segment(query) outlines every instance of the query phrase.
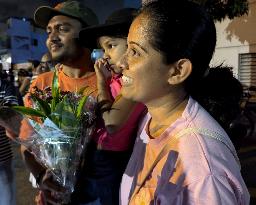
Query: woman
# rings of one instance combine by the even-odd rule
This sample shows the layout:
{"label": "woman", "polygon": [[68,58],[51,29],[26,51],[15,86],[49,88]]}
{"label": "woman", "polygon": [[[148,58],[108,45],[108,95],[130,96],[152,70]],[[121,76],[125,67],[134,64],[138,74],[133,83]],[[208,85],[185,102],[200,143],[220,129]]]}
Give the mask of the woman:
{"label": "woman", "polygon": [[[177,204],[195,204],[222,205],[249,204],[249,194],[240,173],[239,161],[234,147],[225,131],[217,122],[219,115],[215,116],[216,120],[204,109],[210,110],[217,103],[209,104],[203,102],[212,100],[208,94],[205,85],[200,84],[206,75],[212,75],[208,68],[215,48],[216,40],[216,32],[214,22],[201,7],[194,3],[181,0],[177,1],[159,0],[144,6],[131,25],[128,37],[128,49],[120,64],[123,69],[122,86],[122,94],[125,98],[144,103],[148,109],[149,113],[145,119],[135,144],[134,150],[123,177],[121,187],[121,199],[120,204],[130,204],[134,205],[143,204],[159,204],[164,205]],[[205,105],[205,109],[197,101]]]}

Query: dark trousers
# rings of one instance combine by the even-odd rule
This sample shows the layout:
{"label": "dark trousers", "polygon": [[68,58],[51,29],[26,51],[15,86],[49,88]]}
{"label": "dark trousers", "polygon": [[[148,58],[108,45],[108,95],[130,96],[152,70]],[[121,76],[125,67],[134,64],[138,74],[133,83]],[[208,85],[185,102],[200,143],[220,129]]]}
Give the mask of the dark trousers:
{"label": "dark trousers", "polygon": [[100,201],[101,205],[119,205],[119,189],[121,181],[122,176],[125,170],[127,164],[130,157],[131,151],[125,151],[121,152],[101,150],[97,150],[95,144],[91,144],[88,149],[84,160],[82,169],[80,171],[77,185],[74,193],[72,197],[72,205],[85,204],[96,200]]}

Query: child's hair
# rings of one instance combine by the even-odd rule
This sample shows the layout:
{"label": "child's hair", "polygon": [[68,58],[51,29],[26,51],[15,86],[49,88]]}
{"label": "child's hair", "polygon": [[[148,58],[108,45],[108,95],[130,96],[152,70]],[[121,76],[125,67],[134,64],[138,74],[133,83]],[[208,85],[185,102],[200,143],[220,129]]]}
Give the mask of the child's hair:
{"label": "child's hair", "polygon": [[147,4],[139,11],[139,15],[143,15],[149,18],[149,29],[146,37],[154,49],[162,53],[165,63],[170,64],[182,59],[189,59],[192,64],[192,73],[184,83],[185,90],[194,98],[222,125],[224,129],[228,130],[229,125],[239,112],[239,103],[242,96],[242,87],[239,81],[233,75],[230,68],[221,66],[214,68],[208,67],[215,49],[216,41],[216,28],[213,20],[202,7],[195,3],[184,0],[159,0]]}

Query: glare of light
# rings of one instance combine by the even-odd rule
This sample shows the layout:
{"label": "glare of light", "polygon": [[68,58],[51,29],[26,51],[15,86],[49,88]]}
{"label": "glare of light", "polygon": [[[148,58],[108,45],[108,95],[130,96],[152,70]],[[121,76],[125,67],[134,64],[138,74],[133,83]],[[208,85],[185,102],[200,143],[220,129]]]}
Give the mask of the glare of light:
{"label": "glare of light", "polygon": [[11,57],[9,57],[11,56],[7,57],[6,61],[7,63],[11,63],[12,61]]}

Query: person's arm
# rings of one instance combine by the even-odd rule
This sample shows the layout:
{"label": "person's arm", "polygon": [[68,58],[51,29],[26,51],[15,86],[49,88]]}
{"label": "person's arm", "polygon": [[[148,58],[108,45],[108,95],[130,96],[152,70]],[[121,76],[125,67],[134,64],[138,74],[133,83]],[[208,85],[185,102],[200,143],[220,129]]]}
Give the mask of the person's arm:
{"label": "person's arm", "polygon": [[23,96],[26,94],[28,86],[30,85],[30,78],[24,78],[24,81],[23,79],[22,83],[19,88],[19,91],[22,97]]}
{"label": "person's arm", "polygon": [[33,80],[30,84],[28,91],[24,96],[24,106],[27,107],[32,107],[33,105],[30,97],[30,93],[34,92],[33,91],[33,89],[36,85],[37,86],[39,80],[40,82],[39,78],[37,78]]}
{"label": "person's arm", "polygon": [[46,171],[46,168],[36,161],[36,160],[33,154],[30,152],[28,150],[25,146],[21,146],[21,151],[22,157],[26,165],[29,170],[33,175],[36,179],[38,184],[40,182],[42,178]]}
{"label": "person's arm", "polygon": [[[187,201],[185,201],[181,194],[177,195],[182,199],[183,198],[183,204],[192,203],[203,205],[237,205],[244,204],[248,205],[250,197],[247,189],[244,183],[241,183],[241,178],[233,175],[229,175],[226,173],[222,175],[214,174],[213,173],[208,176],[203,176],[199,179],[194,181],[193,183],[189,184],[183,192],[186,191],[187,193]],[[230,179],[229,176],[233,176]]]}
{"label": "person's arm", "polygon": [[128,100],[124,98],[120,95],[114,101],[113,99],[109,88],[108,81],[111,76],[110,72],[107,68],[107,63],[104,59],[101,59],[97,60],[94,66],[97,78],[98,98],[99,109],[102,115],[104,122],[106,128],[109,133],[113,133],[119,130],[124,124],[135,107],[137,103],[130,100]]}
{"label": "person's arm", "polygon": [[3,97],[4,103],[4,105],[18,105],[18,100],[16,94],[15,87],[10,83],[5,81],[3,81],[3,83],[5,82],[5,84],[6,84],[4,89],[5,91],[5,96]]}
{"label": "person's arm", "polygon": [[121,96],[119,98],[114,101],[110,109],[103,112],[102,115],[106,127],[108,132],[111,133],[113,133],[119,130],[124,124],[128,119],[130,115],[134,109],[137,103],[131,101],[126,99]]}
{"label": "person's arm", "polygon": [[[18,100],[16,95],[15,88],[11,83],[4,81],[2,81],[2,83],[4,87],[5,92],[5,96],[3,98],[3,105],[5,106],[18,105]],[[17,138],[17,134],[14,133],[11,129],[11,128],[16,128],[16,124],[18,128],[19,126],[18,121],[16,122],[14,127],[12,125],[12,123],[6,123],[6,121],[4,120],[0,122],[1,126],[2,126],[5,128],[7,137],[11,138],[9,139],[13,139]],[[13,110],[10,109],[8,107],[4,113],[3,110],[1,110],[2,114],[6,115],[5,114],[7,111],[10,117],[13,113],[9,112]],[[16,118],[15,119],[16,121]]]}
{"label": "person's arm", "polygon": [[65,192],[65,189],[58,184],[54,178],[51,172],[43,166],[38,162],[37,161],[34,156],[31,152],[29,152],[27,148],[23,146],[21,146],[21,150],[24,162],[25,162],[26,166],[36,179],[36,182],[39,188],[43,193],[44,197],[44,200],[48,203],[46,204],[51,204],[55,205],[59,204],[58,201],[58,197],[57,199],[56,193],[61,193]]}
{"label": "person's arm", "polygon": [[[24,146],[21,146],[21,154],[24,162],[29,171],[32,173],[36,180],[37,184],[42,192],[45,198],[44,199],[47,203],[48,204],[58,204],[57,202],[58,200],[50,193],[55,192],[60,192],[64,191],[64,188],[59,185],[54,179],[50,171],[36,160],[35,156],[31,153],[29,149]],[[39,80],[37,77],[31,84],[28,92],[25,96],[25,98],[24,103],[26,107],[32,107],[32,103],[30,97],[30,92],[33,92],[33,87],[37,85],[37,83],[40,84]],[[24,136],[21,138],[25,138],[29,136],[25,136],[27,134],[22,133]],[[28,128],[25,128],[25,131],[28,131]],[[25,127],[26,123],[25,125],[22,125]]]}
{"label": "person's arm", "polygon": [[[8,123],[1,124],[4,128],[5,126],[7,138],[8,137],[14,140],[20,137],[20,138],[25,139],[27,138],[29,134],[29,130],[30,126],[27,126],[27,123],[22,123],[23,121],[23,117],[22,117],[15,112],[15,111],[10,109],[8,112],[12,118],[9,119]],[[15,89],[14,86],[10,85],[7,85],[5,88],[6,92],[5,103],[4,105],[18,105],[18,101],[16,96],[12,95],[15,93]],[[25,97],[25,106],[27,107],[31,107],[32,105],[30,100],[29,99],[29,93],[27,93]],[[31,91],[34,85],[30,85],[30,89],[29,90]]]}

